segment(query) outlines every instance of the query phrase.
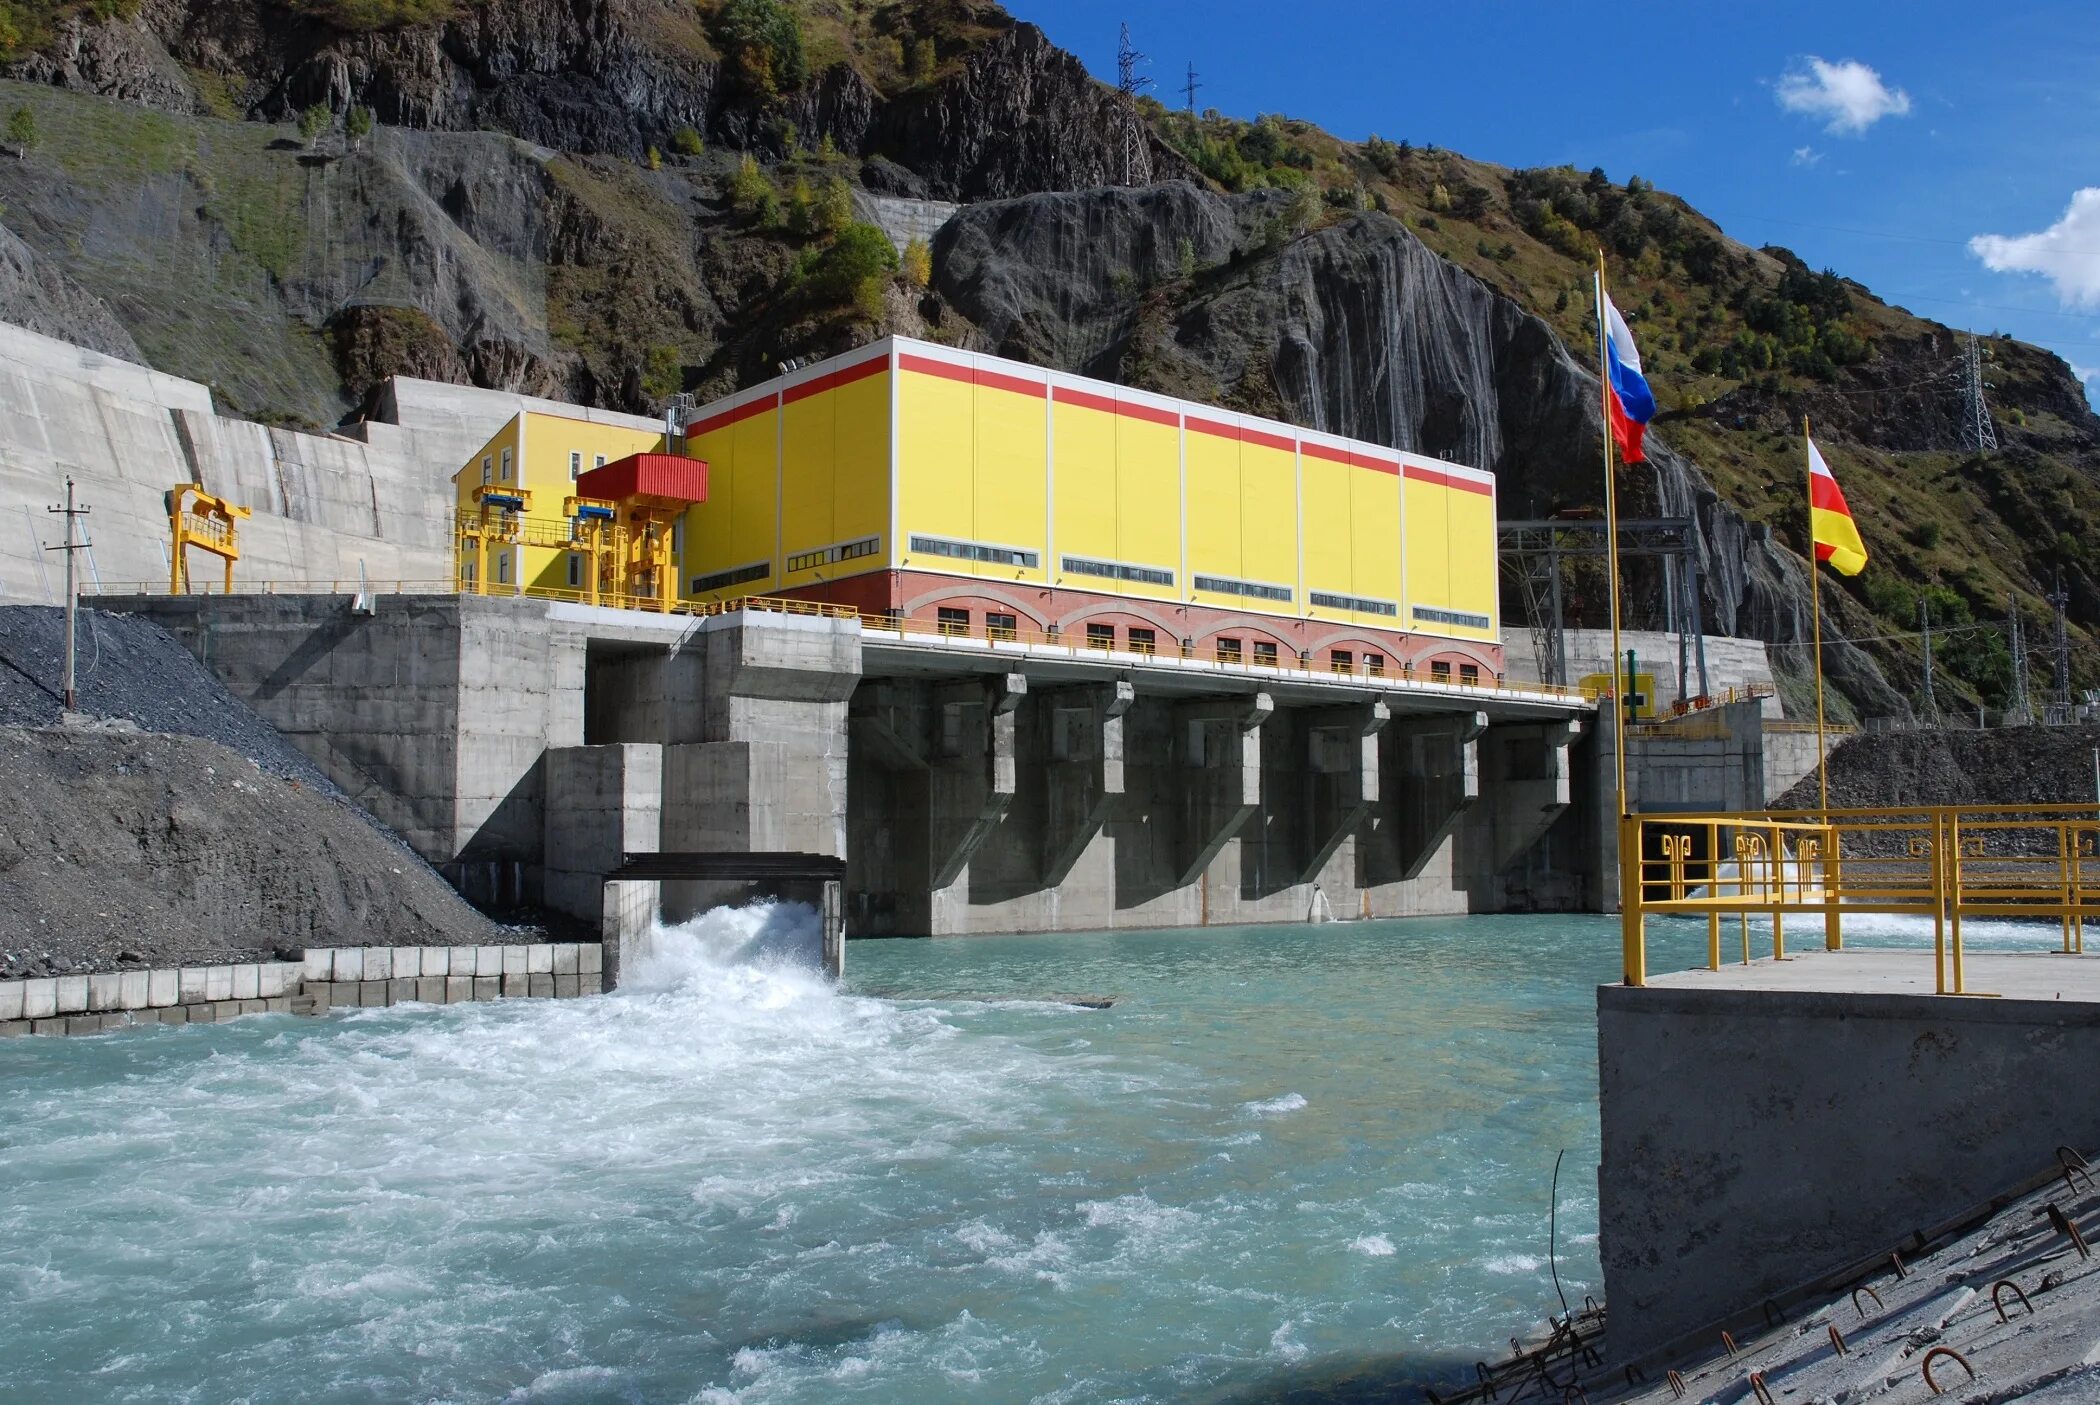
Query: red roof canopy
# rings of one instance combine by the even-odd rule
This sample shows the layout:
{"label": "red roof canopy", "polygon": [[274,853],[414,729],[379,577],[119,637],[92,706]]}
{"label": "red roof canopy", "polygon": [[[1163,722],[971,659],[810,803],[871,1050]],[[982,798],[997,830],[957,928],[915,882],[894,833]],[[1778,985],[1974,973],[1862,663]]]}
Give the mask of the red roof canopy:
{"label": "red roof canopy", "polygon": [[576,481],[580,496],[614,501],[640,497],[647,497],[689,503],[706,502],[708,493],[708,463],[678,455],[658,453],[637,453],[585,472]]}

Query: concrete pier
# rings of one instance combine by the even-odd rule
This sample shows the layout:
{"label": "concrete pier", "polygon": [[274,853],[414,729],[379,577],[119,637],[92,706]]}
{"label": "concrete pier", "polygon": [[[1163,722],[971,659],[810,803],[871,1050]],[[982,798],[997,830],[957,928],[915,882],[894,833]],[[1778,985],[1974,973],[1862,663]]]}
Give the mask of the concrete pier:
{"label": "concrete pier", "polygon": [[1934,996],[1931,949],[1848,951],[1650,977],[1646,988],[1604,987],[1598,992],[1601,1118],[1600,1225],[1613,1357],[1626,1361],[1710,1348],[1732,1313],[1752,1320],[1767,1298],[1786,1308],[1794,1289],[1845,1266],[1905,1251],[1911,1237],[2009,1190],[2053,1159],[2055,1147],[2100,1145],[2100,1106],[2081,1076],[2100,1059],[2100,958],[2043,954],[2053,932],[2037,927],[2035,954],[1968,953],[1969,985],[1996,998]]}

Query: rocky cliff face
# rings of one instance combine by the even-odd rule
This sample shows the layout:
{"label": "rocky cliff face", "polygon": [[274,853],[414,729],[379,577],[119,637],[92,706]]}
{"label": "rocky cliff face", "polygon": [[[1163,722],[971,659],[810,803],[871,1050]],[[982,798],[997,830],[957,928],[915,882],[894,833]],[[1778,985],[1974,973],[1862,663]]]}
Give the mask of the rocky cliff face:
{"label": "rocky cliff face", "polygon": [[[1378,213],[1359,214],[1268,251],[1282,201],[1273,192],[1232,198],[1174,184],[1145,190],[1047,194],[968,207],[943,229],[937,248],[938,289],[974,325],[988,350],[1243,406],[1308,426],[1494,469],[1505,517],[1593,500],[1600,488],[1602,419],[1598,383],[1543,321],[1429,250],[1399,222]],[[1801,563],[1725,504],[1694,464],[1657,439],[1648,464],[1623,471],[1624,514],[1690,516],[1700,523],[1704,611],[1711,630],[1786,643],[1809,637]],[[1871,659],[1850,645],[1835,645],[1825,660],[1832,681],[1870,715],[1907,709]],[[1628,573],[1635,607],[1661,599],[1660,575],[1635,564]],[[1184,253],[1197,271],[1181,276]]]}
{"label": "rocky cliff face", "polygon": [[[432,23],[353,34],[268,0],[145,0],[135,20],[61,23],[51,44],[8,68],[0,102],[32,107],[42,136],[34,151],[0,155],[0,198],[15,244],[0,240],[0,313],[213,384],[228,407],[260,416],[333,422],[388,373],[407,372],[647,412],[680,387],[711,396],[763,376],[783,357],[837,352],[885,330],[933,336],[1496,468],[1507,516],[1592,506],[1600,499],[1596,388],[1566,250],[1540,234],[1542,190],[1628,248],[1624,298],[1672,386],[1648,463],[1623,477],[1625,511],[1698,518],[1708,627],[1792,645],[1810,633],[1791,466],[1803,411],[1851,456],[1855,506],[1873,515],[1876,580],[1824,593],[1835,637],[1908,627],[1914,585],[1954,589],[1979,617],[1997,615],[2007,590],[2034,598],[2061,568],[2076,624],[2100,625],[2100,556],[2079,524],[2100,521],[2100,424],[2060,360],[2001,339],[1989,351],[2005,452],[1987,462],[1960,454],[1953,334],[1850,290],[1851,309],[1815,329],[1853,338],[1854,354],[1813,374],[1780,363],[1801,348],[1765,334],[1757,371],[1695,372],[1695,361],[1751,334],[1792,256],[1733,245],[1680,203],[1594,174],[1508,172],[1447,154],[1351,145],[1276,118],[1242,125],[1128,107],[1043,36],[982,0],[802,7],[806,22],[947,25],[938,63],[909,80],[849,45],[791,93],[762,103],[729,78],[692,0],[487,0]],[[810,278],[830,239],[779,206],[840,177],[873,194],[967,202],[936,242],[933,288],[823,304]],[[1906,704],[1864,651],[1832,643],[1830,674],[1862,713],[1901,713]],[[311,106],[374,111],[380,130],[354,144],[340,125],[308,144],[284,120]],[[732,195],[745,152],[764,167],[772,206]],[[1268,190],[1222,195],[1190,163],[1238,184],[1256,155]],[[1660,582],[1629,570],[1636,617],[1659,614]],[[686,131],[706,137],[705,154],[670,155]],[[1798,647],[1775,657],[1782,672],[1808,666]]]}

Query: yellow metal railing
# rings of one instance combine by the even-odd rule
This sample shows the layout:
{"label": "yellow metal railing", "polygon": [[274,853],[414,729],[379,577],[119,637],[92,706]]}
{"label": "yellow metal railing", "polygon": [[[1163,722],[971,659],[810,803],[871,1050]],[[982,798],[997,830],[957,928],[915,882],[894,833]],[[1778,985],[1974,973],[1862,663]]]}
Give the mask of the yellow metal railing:
{"label": "yellow metal railing", "polygon": [[1769,917],[1773,959],[1784,959],[1787,915],[1821,915],[1826,950],[1841,950],[1845,914],[1913,915],[1933,923],[1936,988],[1941,994],[1964,994],[1963,919],[2055,919],[2063,953],[2083,953],[2083,925],[2100,917],[2100,817],[2093,806],[2043,805],[1998,807],[1936,807],[1729,814],[1636,814],[1620,821],[1620,865],[1625,981],[1645,985],[1647,916],[1705,917],[1709,968],[1720,969],[1722,918],[1737,917],[1744,965],[1751,961],[1749,918]]}

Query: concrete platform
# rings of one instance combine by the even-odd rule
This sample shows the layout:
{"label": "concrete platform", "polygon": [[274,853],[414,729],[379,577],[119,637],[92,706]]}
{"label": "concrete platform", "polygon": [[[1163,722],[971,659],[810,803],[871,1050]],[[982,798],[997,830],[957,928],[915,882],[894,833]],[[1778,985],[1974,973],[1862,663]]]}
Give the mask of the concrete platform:
{"label": "concrete platform", "polygon": [[[1725,963],[1719,971],[1696,969],[1648,976],[1648,989],[1712,991],[1753,991],[1866,995],[1934,996],[1936,988],[1932,949],[1850,949],[1831,953],[1819,947],[1776,962],[1766,957],[1747,965]],[[2100,1002],[2100,951],[2080,956],[2051,952],[1964,951],[1964,998],[1996,998],[2020,1000]],[[1818,944],[1823,939],[1819,922],[1811,934]],[[2038,945],[2051,935],[2038,929]],[[1724,953],[1730,936],[1724,925]],[[1803,930],[1794,941],[1811,937]]]}
{"label": "concrete platform", "polygon": [[[1999,950],[1964,953],[1968,996],[1935,995],[1931,945],[1823,952],[1821,924],[1803,922],[1801,956],[1652,976],[1648,986],[1599,988],[1600,1241],[1615,1361],[1672,1363],[1716,1341],[1720,1327],[1746,1328],[1767,1299],[1789,1314],[1825,1280],[2016,1186],[2062,1146],[2100,1146],[2100,1100],[2092,1096],[2091,1070],[2100,1064],[2100,958]],[[2038,927],[2034,945],[2045,948],[2054,932]]]}

